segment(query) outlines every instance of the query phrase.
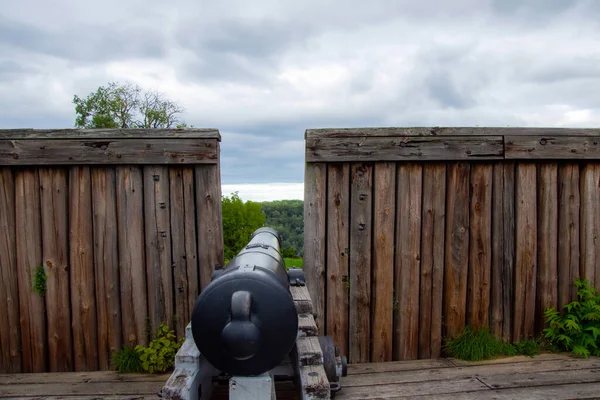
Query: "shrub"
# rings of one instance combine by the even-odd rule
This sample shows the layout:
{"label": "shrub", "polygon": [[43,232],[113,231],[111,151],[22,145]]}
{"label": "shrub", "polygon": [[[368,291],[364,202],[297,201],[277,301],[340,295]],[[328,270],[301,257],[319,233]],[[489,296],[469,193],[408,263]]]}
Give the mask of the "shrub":
{"label": "shrub", "polygon": [[136,345],[136,351],[138,352],[143,370],[150,373],[159,372],[164,372],[170,369],[174,366],[174,359],[177,352],[185,340],[183,337],[178,343],[175,339],[176,337],[173,330],[170,330],[166,324],[162,323],[159,328],[155,339],[151,341],[147,347]]}
{"label": "shrub", "polygon": [[115,368],[119,373],[138,373],[143,371],[142,364],[140,358],[140,354],[136,350],[136,349],[130,346],[124,346],[114,354],[112,361]]}

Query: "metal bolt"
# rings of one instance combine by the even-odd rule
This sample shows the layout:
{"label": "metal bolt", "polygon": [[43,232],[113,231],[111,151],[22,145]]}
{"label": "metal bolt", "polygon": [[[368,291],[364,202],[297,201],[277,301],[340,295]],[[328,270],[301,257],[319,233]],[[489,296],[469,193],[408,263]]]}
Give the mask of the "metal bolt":
{"label": "metal bolt", "polygon": [[153,177],[154,181],[158,181],[160,180],[160,176],[158,175],[153,175]]}
{"label": "metal bolt", "polygon": [[365,224],[359,224],[359,230],[362,231],[365,229]]}

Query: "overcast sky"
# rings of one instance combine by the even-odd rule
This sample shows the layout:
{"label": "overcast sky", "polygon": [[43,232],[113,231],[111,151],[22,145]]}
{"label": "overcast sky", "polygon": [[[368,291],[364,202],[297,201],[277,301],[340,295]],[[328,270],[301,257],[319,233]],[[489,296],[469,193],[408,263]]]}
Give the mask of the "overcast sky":
{"label": "overcast sky", "polygon": [[[301,198],[304,167],[304,132],[306,128],[385,126],[537,126],[600,127],[600,0],[349,0],[339,1],[317,0],[280,1],[274,0],[173,0],[169,1],[141,0],[91,2],[68,0],[0,0],[0,128],[55,128],[74,127],[73,94],[83,97],[110,81],[129,82],[160,91],[185,107],[184,120],[198,127],[218,128],[222,135],[222,180],[225,194],[238,189],[243,199]],[[238,184],[287,183],[274,186],[242,186]]]}

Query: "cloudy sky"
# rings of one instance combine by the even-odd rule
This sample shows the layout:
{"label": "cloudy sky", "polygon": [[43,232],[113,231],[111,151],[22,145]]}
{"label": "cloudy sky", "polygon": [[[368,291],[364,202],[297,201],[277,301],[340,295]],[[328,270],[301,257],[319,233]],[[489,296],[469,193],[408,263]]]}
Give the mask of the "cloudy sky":
{"label": "cloudy sky", "polygon": [[83,97],[109,81],[132,82],[146,89],[157,89],[185,108],[184,120],[198,127],[218,128],[222,135],[222,177],[224,194],[239,190],[242,199],[302,198],[304,132],[306,128],[385,126],[535,126],[600,127],[600,0],[348,0],[340,1],[318,0],[209,0],[142,0],[90,2],[70,0],[0,0],[0,128],[55,128],[74,127],[73,94]]}

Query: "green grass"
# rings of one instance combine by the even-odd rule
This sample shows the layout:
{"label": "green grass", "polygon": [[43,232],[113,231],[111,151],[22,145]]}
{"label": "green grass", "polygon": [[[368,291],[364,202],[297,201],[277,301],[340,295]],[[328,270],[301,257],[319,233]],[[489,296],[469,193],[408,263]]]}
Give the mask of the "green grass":
{"label": "green grass", "polygon": [[118,351],[113,355],[112,363],[115,368],[119,373],[138,373],[143,372],[142,362],[139,353],[133,347],[125,345]]}
{"label": "green grass", "polygon": [[285,258],[284,260],[287,269],[294,267],[297,268],[303,268],[303,259],[301,258]]}
{"label": "green grass", "polygon": [[445,344],[444,349],[448,356],[467,361],[478,361],[490,359],[500,356],[509,356],[524,355],[532,357],[540,353],[541,347],[539,343],[533,340],[529,340],[517,343],[506,343],[492,335],[487,329],[473,330],[467,327],[455,338],[447,340]]}

